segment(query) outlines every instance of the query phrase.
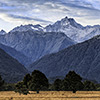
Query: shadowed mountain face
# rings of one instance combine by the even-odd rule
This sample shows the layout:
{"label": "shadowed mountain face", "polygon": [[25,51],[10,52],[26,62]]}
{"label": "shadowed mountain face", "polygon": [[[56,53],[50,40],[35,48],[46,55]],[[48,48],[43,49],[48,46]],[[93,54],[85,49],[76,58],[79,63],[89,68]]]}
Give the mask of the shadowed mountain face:
{"label": "shadowed mountain face", "polygon": [[20,52],[15,50],[14,48],[9,47],[2,44],[0,44],[0,48],[2,49],[11,56],[16,59],[21,63],[23,63],[21,64],[26,66],[30,64],[32,64],[28,62],[31,62],[31,59],[30,59]]}
{"label": "shadowed mountain face", "polygon": [[26,74],[28,73],[27,69],[21,64],[16,60],[9,55],[4,51],[1,49],[0,50],[0,74],[6,82],[12,83],[13,81],[13,83],[16,82],[21,81],[25,75]]}
{"label": "shadowed mountain face", "polygon": [[73,70],[77,72],[79,74],[85,79],[95,80],[96,81],[100,83],[100,36],[97,36],[89,40],[82,43],[77,44],[67,48],[57,53],[52,54],[45,56],[39,60],[29,66],[30,71],[32,71],[36,69],[41,71],[45,74],[46,74],[47,77],[64,76],[71,70]]}
{"label": "shadowed mountain face", "polygon": [[52,25],[49,25],[44,28],[44,31],[49,32],[64,32],[68,37],[77,42],[82,42],[91,38],[94,36],[99,35],[100,33],[100,25],[90,26],[83,27],[83,26],[78,23],[72,18],[64,17],[66,18],[61,19],[61,20],[56,22]]}
{"label": "shadowed mountain face", "polygon": [[[6,45],[12,48],[13,48],[23,54],[28,58],[32,60],[28,61],[27,60],[25,64],[24,62],[24,65],[28,65],[28,64],[37,60],[47,54],[52,54],[50,53],[58,52],[58,51],[63,49],[71,45],[75,44],[75,42],[66,36],[64,33],[58,32],[54,33],[56,32],[45,32],[37,31],[27,30],[29,31],[24,31],[18,32],[20,31],[11,32],[5,35],[0,36],[0,43],[3,43],[1,44]],[[24,59],[25,58],[22,58],[22,62]],[[15,58],[17,57],[12,56]],[[19,61],[19,62],[23,63],[20,61]]]}

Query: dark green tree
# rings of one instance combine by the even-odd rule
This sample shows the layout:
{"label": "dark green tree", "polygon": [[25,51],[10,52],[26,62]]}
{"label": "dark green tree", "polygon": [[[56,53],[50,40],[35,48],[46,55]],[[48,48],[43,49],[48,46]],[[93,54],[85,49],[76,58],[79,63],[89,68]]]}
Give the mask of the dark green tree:
{"label": "dark green tree", "polygon": [[96,90],[96,86],[93,82],[89,81],[85,80],[87,81],[84,81],[83,85],[84,83],[84,90],[88,91],[92,91]]}
{"label": "dark green tree", "polygon": [[63,90],[68,90],[73,91],[74,94],[77,90],[82,90],[84,87],[83,83],[80,81],[82,81],[82,77],[81,79],[80,75],[77,74],[73,71],[69,71],[69,73],[68,73],[63,81],[63,87],[62,85]]}
{"label": "dark green tree", "polygon": [[0,89],[1,91],[3,87],[2,87],[4,84],[4,79],[3,81],[1,75],[0,78]]}
{"label": "dark green tree", "polygon": [[27,88],[23,83],[24,82],[18,82],[15,86],[15,92],[19,92],[17,93],[27,95],[29,92]]}
{"label": "dark green tree", "polygon": [[31,78],[32,76],[32,78],[29,84],[30,90],[34,91],[38,91],[36,92],[39,93],[39,90],[47,90],[49,85],[48,80],[45,75],[41,72],[37,70],[34,70],[32,73]]}
{"label": "dark green tree", "polygon": [[4,83],[3,87],[3,91],[14,91],[15,89],[15,84],[13,83]]}
{"label": "dark green tree", "polygon": [[26,74],[23,80],[23,84],[28,88],[29,82],[30,82],[32,78],[30,74]]}
{"label": "dark green tree", "polygon": [[63,88],[61,87],[62,85],[62,80],[58,79],[57,78],[54,82],[53,87],[54,85],[54,90],[59,91]]}
{"label": "dark green tree", "polygon": [[99,91],[100,91],[100,84],[95,84],[96,90]]}
{"label": "dark green tree", "polygon": [[65,91],[69,91],[70,90],[69,86],[70,88],[70,83],[68,79],[64,79],[62,82],[62,90]]}

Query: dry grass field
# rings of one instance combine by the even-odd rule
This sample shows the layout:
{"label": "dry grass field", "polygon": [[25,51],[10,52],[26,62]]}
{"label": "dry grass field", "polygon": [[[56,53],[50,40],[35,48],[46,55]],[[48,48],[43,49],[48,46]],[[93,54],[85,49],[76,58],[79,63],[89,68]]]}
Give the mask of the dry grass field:
{"label": "dry grass field", "polygon": [[54,91],[44,91],[46,92],[42,91],[38,94],[35,93],[37,92],[31,92],[31,94],[25,95],[19,95],[18,93],[12,92],[7,92],[3,91],[5,92],[0,92],[0,100],[100,100],[100,92],[98,91],[88,91],[90,92],[84,91],[78,91],[77,93],[73,94],[73,93],[69,91],[70,92],[62,91],[58,91],[60,92]]}

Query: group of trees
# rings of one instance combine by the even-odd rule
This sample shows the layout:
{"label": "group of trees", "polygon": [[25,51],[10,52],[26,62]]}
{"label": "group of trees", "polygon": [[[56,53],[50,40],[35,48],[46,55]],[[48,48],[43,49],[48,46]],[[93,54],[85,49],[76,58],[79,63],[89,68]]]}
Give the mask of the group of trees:
{"label": "group of trees", "polygon": [[44,90],[42,91],[47,90],[48,90],[49,86],[49,84],[48,80],[45,75],[41,72],[37,70],[34,70],[31,75],[29,74],[27,74],[24,78],[22,82],[19,82],[15,85],[16,89],[15,88],[16,92],[17,92],[25,94],[29,93],[29,91],[37,91],[38,94],[40,90]]}
{"label": "group of trees", "polygon": [[80,75],[76,74],[74,71],[70,71],[63,80],[59,79],[57,79],[53,82],[55,83],[50,84],[48,81],[47,77],[41,72],[37,70],[35,70],[31,73],[33,74],[29,74],[25,75],[24,79],[22,81],[15,84],[10,84],[4,83],[4,82],[1,77],[0,75],[0,90],[2,90],[2,88],[6,90],[6,91],[9,90],[14,90],[14,91],[19,93],[22,94],[28,94],[30,90],[31,91],[36,91],[38,94],[40,90],[45,91],[73,91],[73,93],[74,93],[79,90],[85,91],[100,90],[100,84],[94,84],[93,82],[89,81],[85,80],[87,81],[82,81],[82,77],[81,79]]}
{"label": "group of trees", "polygon": [[90,91],[97,90],[97,88],[96,84],[95,84],[92,82],[87,80],[83,81],[82,82],[82,77],[81,79],[80,75],[76,74],[74,71],[70,71],[63,80],[57,79],[56,79],[52,85],[52,88],[50,88],[57,91],[61,90],[59,91],[73,91],[74,94],[76,91]]}
{"label": "group of trees", "polygon": [[[66,76],[64,79],[65,80],[56,79],[53,85],[54,85],[54,90],[60,90],[69,91],[73,91],[74,93],[78,90],[83,90],[84,86],[82,82],[81,83],[82,79],[78,74],[77,75],[74,71],[70,71]],[[59,84],[58,85],[58,83],[59,83]]]}
{"label": "group of trees", "polygon": [[86,81],[82,82],[82,77],[81,79],[80,75],[76,74],[74,71],[70,71],[63,80],[59,79],[57,79],[53,82],[55,83],[49,84],[48,80],[45,75],[41,72],[37,70],[34,70],[31,75],[29,74],[28,74],[24,77],[23,81],[16,84],[16,88],[17,92],[25,94],[29,93],[29,91],[37,91],[38,94],[40,90],[45,91],[45,90],[48,91],[73,91],[73,93],[74,93],[79,90],[83,90],[81,91],[85,90],[89,91],[90,90],[96,90],[96,86],[93,82],[89,81]]}
{"label": "group of trees", "polygon": [[15,84],[6,83],[2,78],[0,75],[0,91],[13,91],[15,88]]}

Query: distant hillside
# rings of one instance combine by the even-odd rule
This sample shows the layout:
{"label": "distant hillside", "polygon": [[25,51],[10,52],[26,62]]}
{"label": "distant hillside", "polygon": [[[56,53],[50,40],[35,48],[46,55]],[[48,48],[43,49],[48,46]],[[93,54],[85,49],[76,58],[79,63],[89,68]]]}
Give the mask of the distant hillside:
{"label": "distant hillside", "polygon": [[27,69],[21,64],[16,60],[9,55],[4,51],[1,49],[0,50],[0,74],[6,82],[10,82],[9,83],[21,81],[26,73],[28,73]]}
{"label": "distant hillside", "polygon": [[42,71],[47,77],[51,77],[64,76],[71,70],[73,70],[77,72],[79,74],[85,79],[94,80],[100,83],[100,35],[98,36],[97,36],[89,40],[82,43],[77,44],[67,48],[57,53],[55,53],[45,56],[39,60],[29,66],[30,71],[33,71],[35,69]]}
{"label": "distant hillside", "polygon": [[25,55],[18,51],[13,48],[6,46],[2,44],[0,44],[0,48],[2,49],[11,56],[16,59],[22,64],[25,66],[29,65],[30,63],[31,65],[31,59],[25,56]]}

